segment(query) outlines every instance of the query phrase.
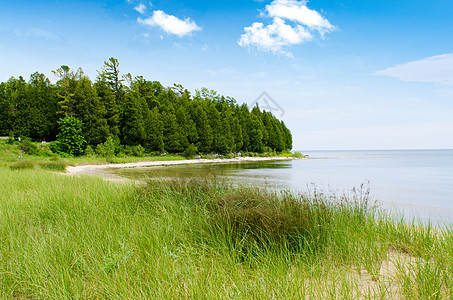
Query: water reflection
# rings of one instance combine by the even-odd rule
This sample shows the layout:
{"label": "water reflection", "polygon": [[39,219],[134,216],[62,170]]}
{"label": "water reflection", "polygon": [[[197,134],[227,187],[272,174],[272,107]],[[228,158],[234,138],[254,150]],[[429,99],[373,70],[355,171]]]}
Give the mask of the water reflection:
{"label": "water reflection", "polygon": [[179,178],[195,178],[228,180],[233,183],[241,183],[265,186],[273,188],[290,188],[290,173],[284,171],[293,167],[292,163],[287,161],[273,161],[271,162],[250,162],[211,164],[193,164],[165,166],[158,166],[138,168],[124,168],[113,170],[118,175],[135,180],[154,179]]}

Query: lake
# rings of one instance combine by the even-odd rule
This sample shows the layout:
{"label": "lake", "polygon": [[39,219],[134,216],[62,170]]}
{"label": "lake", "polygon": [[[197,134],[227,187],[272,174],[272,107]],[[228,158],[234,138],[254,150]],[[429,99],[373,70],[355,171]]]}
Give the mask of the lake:
{"label": "lake", "polygon": [[415,216],[424,222],[430,220],[434,223],[442,223],[447,222],[453,225],[453,150],[382,150],[378,151],[301,151],[309,155],[310,159],[253,163],[213,164],[182,165],[176,166],[142,168],[138,169],[121,169],[116,171],[123,176],[137,178],[149,177],[154,178],[189,177],[215,177],[230,180],[234,182],[244,182],[259,185],[264,185],[274,188],[295,190],[305,192],[315,189],[328,193],[342,194],[347,193],[354,187],[358,188],[363,184],[370,188],[371,198],[377,201],[381,207],[393,213],[402,213],[409,219]]}

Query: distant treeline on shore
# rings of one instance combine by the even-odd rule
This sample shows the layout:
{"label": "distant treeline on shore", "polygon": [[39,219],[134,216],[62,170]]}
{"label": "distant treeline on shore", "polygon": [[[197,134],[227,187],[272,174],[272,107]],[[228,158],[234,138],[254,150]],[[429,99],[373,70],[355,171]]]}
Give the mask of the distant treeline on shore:
{"label": "distant treeline on shore", "polygon": [[216,91],[203,88],[194,95],[179,85],[165,88],[157,81],[149,81],[140,76],[133,77],[129,74],[120,75],[118,59],[111,58],[105,62],[94,83],[83,73],[82,69],[72,70],[66,65],[52,72],[59,80],[54,84],[43,74],[37,72],[31,75],[27,83],[21,75],[18,79],[12,77],[6,82],[0,83],[0,134],[15,137],[28,137],[34,140],[56,141],[61,145],[56,147],[62,151],[76,155],[81,154],[87,146],[94,147],[109,140],[125,146],[140,146],[150,153],[154,151],[176,153],[185,152],[188,148],[203,153],[262,152],[292,150],[292,136],[290,130],[279,120],[269,112],[263,111],[256,105],[250,112],[246,104],[239,105],[235,99],[219,95]]}

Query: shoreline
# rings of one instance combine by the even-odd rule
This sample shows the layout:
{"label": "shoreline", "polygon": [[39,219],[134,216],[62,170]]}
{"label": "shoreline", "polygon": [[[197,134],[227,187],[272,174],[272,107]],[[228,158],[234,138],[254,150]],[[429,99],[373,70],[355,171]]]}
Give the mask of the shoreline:
{"label": "shoreline", "polygon": [[147,161],[126,163],[110,164],[100,164],[102,165],[93,164],[70,166],[66,166],[66,175],[91,175],[103,177],[105,179],[111,181],[123,181],[127,179],[107,171],[108,169],[127,168],[138,168],[143,167],[164,166],[178,165],[193,164],[201,164],[214,163],[212,164],[229,163],[254,162],[273,161],[283,161],[294,160],[297,158],[289,157],[240,157],[236,158],[226,158],[204,159],[192,159],[165,161]]}

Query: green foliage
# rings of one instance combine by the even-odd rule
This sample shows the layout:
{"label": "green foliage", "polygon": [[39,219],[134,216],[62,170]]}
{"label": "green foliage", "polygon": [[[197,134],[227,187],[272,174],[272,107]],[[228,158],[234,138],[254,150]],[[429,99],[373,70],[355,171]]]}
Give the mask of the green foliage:
{"label": "green foliage", "polygon": [[60,132],[57,137],[59,142],[52,147],[52,151],[56,150],[57,153],[62,152],[75,156],[79,156],[83,154],[83,150],[86,143],[85,139],[82,135],[82,122],[78,119],[74,117],[70,116],[66,116],[65,118],[61,119],[58,123],[60,127]]}
{"label": "green foliage", "polygon": [[104,105],[100,100],[95,89],[92,85],[91,81],[86,77],[82,77],[78,82],[74,94],[74,98],[76,105],[76,109],[78,117],[82,122],[82,132],[84,137],[88,144],[92,145],[96,145],[105,141],[106,137],[110,135],[107,121],[105,118],[106,113]]}
{"label": "green foliage", "polygon": [[299,158],[305,158],[305,155],[300,152],[294,152],[293,154],[292,152],[292,157]]}
{"label": "green foliage", "polygon": [[91,145],[87,145],[86,150],[85,148],[84,154],[87,156],[94,156],[95,154],[95,152]]}
{"label": "green foliage", "polygon": [[101,156],[106,157],[114,157],[115,155],[115,148],[116,150],[115,142],[112,137],[108,137],[106,142],[102,144],[98,144],[96,148],[96,153]]}
{"label": "green foliage", "polygon": [[132,154],[135,156],[140,157],[144,157],[145,155],[145,149],[140,145],[136,145],[138,146],[133,146],[132,149]]}
{"label": "green foliage", "polygon": [[[289,151],[292,147],[292,138],[291,133],[284,123],[268,112],[261,111],[257,105],[250,112],[246,104],[238,105],[235,99],[223,96],[215,91],[204,88],[197,90],[194,97],[180,85],[165,88],[157,81],[149,81],[140,76],[133,77],[129,74],[121,76],[118,59],[110,58],[104,63],[94,84],[84,73],[82,69],[72,69],[64,64],[53,72],[59,81],[52,85],[46,76],[37,72],[32,74],[28,83],[23,77],[13,78],[0,84],[0,135],[6,135],[13,131],[15,136],[28,137],[36,141],[59,141],[52,143],[51,148],[54,153],[80,156],[87,143],[94,149],[101,144],[99,152],[109,136],[113,138],[116,146],[115,154],[126,153],[122,145],[131,147],[142,145],[147,152],[158,152],[181,153],[191,144],[195,145],[202,154],[215,153],[226,155],[235,152],[252,152],[257,153]],[[77,133],[61,132],[60,120],[71,117],[81,121],[81,130]],[[69,136],[78,137],[70,141]]]}
{"label": "green foliage", "polygon": [[19,144],[19,150],[23,151],[23,153],[32,155],[36,155],[38,151],[37,146],[31,142],[32,141],[28,138],[23,138]]}
{"label": "green foliage", "polygon": [[183,154],[185,155],[183,156],[190,158],[190,157],[194,157],[198,152],[198,148],[193,144],[190,144],[185,150]]}

